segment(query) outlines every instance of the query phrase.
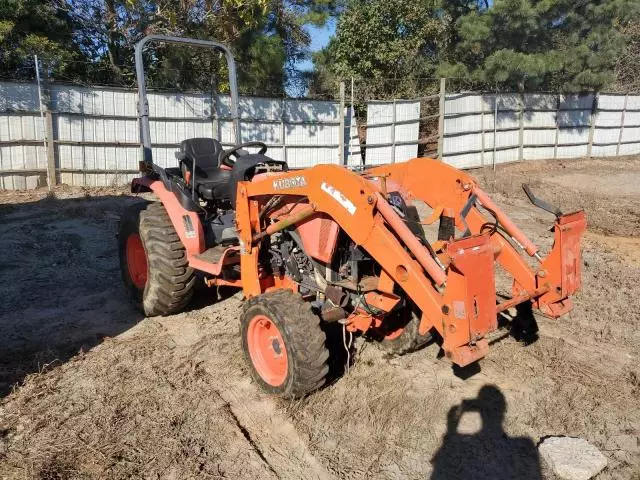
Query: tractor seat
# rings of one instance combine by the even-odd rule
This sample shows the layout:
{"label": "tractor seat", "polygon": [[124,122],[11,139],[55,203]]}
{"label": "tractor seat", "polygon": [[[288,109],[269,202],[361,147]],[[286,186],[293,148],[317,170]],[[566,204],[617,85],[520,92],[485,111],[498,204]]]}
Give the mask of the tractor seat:
{"label": "tractor seat", "polygon": [[[198,194],[205,200],[230,200],[230,192],[231,171],[219,168],[219,156],[223,149],[221,143],[211,138],[191,138],[181,142],[179,151],[176,156],[180,162],[180,166],[183,177],[190,188],[195,180],[195,188]],[[194,159],[195,161],[195,177],[191,177],[193,170]]]}

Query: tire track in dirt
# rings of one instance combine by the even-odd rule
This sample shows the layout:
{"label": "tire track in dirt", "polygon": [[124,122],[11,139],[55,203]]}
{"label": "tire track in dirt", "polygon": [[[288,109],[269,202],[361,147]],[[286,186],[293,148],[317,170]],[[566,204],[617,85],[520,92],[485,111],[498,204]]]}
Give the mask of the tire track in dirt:
{"label": "tire track in dirt", "polygon": [[236,422],[239,429],[270,470],[279,478],[298,478],[327,480],[335,478],[312,453],[306,443],[300,436],[292,422],[281,412],[276,399],[258,391],[244,371],[236,323],[238,317],[228,311],[237,309],[240,303],[237,299],[229,299],[223,302],[192,313],[181,319],[174,317],[156,320],[182,352],[175,353],[201,366],[210,377],[211,383],[216,392],[228,405],[229,412]]}
{"label": "tire track in dirt", "polygon": [[218,392],[223,399],[228,402],[231,412],[238,422],[240,428],[248,432],[250,437],[249,441],[278,476],[282,478],[301,478],[327,480],[334,478],[310,451],[305,442],[301,439],[292,423],[278,412],[273,401],[257,397],[255,393],[255,387],[247,379]]}
{"label": "tire track in dirt", "polygon": [[268,460],[264,455],[258,445],[256,444],[248,430],[243,426],[231,407],[231,405],[227,402],[226,406],[227,408],[227,413],[234,419],[236,427],[239,429],[247,441],[253,448],[257,454],[263,462],[269,469],[274,475],[278,476],[278,473],[274,470],[272,466]]}

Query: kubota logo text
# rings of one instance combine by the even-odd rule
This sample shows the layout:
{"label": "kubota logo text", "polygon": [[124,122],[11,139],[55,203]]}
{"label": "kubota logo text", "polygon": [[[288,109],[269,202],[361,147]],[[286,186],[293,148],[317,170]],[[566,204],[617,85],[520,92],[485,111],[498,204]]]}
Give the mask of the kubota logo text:
{"label": "kubota logo text", "polygon": [[286,189],[290,188],[303,187],[307,185],[306,181],[304,176],[296,176],[294,177],[277,179],[273,181],[273,188],[277,190],[280,189]]}

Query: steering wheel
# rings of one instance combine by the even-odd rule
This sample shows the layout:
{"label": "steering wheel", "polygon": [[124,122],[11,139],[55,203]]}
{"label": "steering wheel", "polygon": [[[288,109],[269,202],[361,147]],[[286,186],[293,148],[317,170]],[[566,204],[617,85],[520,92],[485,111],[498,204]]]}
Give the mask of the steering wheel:
{"label": "steering wheel", "polygon": [[236,161],[229,158],[233,155],[237,158],[240,156],[239,151],[244,148],[253,147],[261,147],[257,154],[263,154],[267,151],[267,147],[265,143],[257,141],[253,141],[240,144],[222,152],[219,163],[221,165],[225,165],[232,168]]}

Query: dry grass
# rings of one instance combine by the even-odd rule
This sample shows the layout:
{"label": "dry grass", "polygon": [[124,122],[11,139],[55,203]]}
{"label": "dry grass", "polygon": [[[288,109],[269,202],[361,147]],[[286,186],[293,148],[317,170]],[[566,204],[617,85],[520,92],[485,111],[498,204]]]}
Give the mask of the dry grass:
{"label": "dry grass", "polygon": [[[519,187],[522,178],[532,183],[540,195],[569,209],[585,205],[591,230],[584,243],[584,284],[570,316],[554,322],[540,319],[540,340],[526,347],[509,337],[493,345],[479,372],[468,378],[456,377],[435,346],[398,359],[387,358],[372,344],[361,344],[352,370],[333,384],[303,400],[289,404],[262,394],[249,380],[239,347],[238,328],[239,299],[235,297],[210,305],[203,299],[197,309],[168,318],[140,320],[127,302],[120,285],[114,241],[117,212],[132,199],[112,190],[107,198],[89,192],[56,190],[55,199],[43,200],[47,193],[2,194],[0,246],[16,255],[0,271],[4,302],[0,307],[0,337],[5,339],[5,350],[0,353],[0,381],[23,383],[13,392],[6,389],[0,408],[0,477],[13,478],[427,478],[433,473],[433,460],[455,433],[447,423],[452,413],[478,403],[478,392],[490,384],[503,393],[507,405],[495,445],[514,445],[524,439],[532,445],[546,435],[574,435],[595,443],[607,456],[609,465],[597,480],[640,478],[640,404],[640,369],[638,361],[640,338],[640,309],[637,300],[640,265],[633,260],[638,245],[627,237],[640,234],[636,198],[589,190],[589,184],[566,189],[548,178],[591,171],[594,175],[640,171],[637,159],[514,165],[476,174],[488,184],[495,198],[533,240],[548,248],[553,237],[546,229],[553,218],[526,203]],[[477,478],[493,478],[489,472],[503,458],[467,436],[452,452],[453,462],[475,461]],[[543,478],[554,478],[542,465]]]}
{"label": "dry grass", "polygon": [[253,477],[262,473],[261,464],[236,426],[227,402],[221,399],[201,365],[174,355],[175,348],[165,337],[155,338],[152,331],[142,336],[135,335],[124,341],[108,340],[88,355],[80,355],[58,369],[45,375],[35,374],[27,379],[19,394],[4,404],[2,430],[11,432],[6,439],[12,446],[4,460],[2,470],[10,475],[19,472],[29,477],[44,478],[99,478],[164,477],[188,478],[203,475],[209,477]]}

